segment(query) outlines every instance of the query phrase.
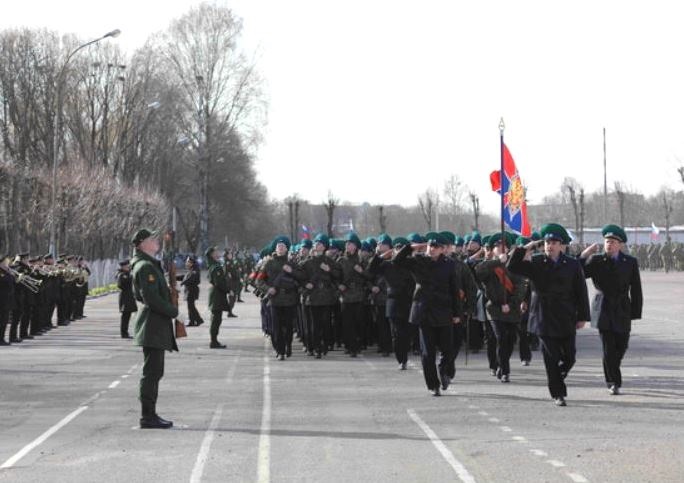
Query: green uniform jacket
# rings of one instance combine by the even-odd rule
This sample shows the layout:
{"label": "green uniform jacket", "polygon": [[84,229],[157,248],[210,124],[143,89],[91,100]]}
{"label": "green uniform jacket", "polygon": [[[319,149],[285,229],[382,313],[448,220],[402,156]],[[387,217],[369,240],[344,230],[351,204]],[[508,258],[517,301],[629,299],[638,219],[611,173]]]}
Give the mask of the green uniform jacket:
{"label": "green uniform jacket", "polygon": [[[347,288],[341,293],[342,303],[354,303],[365,302],[367,298],[367,289],[371,276],[365,270],[365,265],[360,259],[358,254],[351,255],[345,254],[340,258],[338,262],[342,270],[342,279],[340,283]],[[364,271],[360,273],[355,270],[356,265],[360,266]]]}
{"label": "green uniform jacket", "polygon": [[[268,296],[269,301],[269,305],[277,306],[293,306],[299,304],[299,293],[297,280],[304,280],[303,272],[295,263],[289,262],[287,255],[279,256],[273,254],[265,263],[261,270],[259,278],[263,285],[263,291],[267,292],[269,288],[274,288],[277,292],[272,296]],[[292,268],[292,273],[287,273],[283,269],[286,264]]]}
{"label": "green uniform jacket", "polygon": [[229,304],[227,299],[227,295],[230,290],[226,273],[222,264],[215,262],[211,262],[208,269],[208,278],[211,285],[208,294],[208,305],[211,312],[220,312],[229,310]]}
{"label": "green uniform jacket", "polygon": [[135,298],[143,304],[143,308],[138,312],[135,324],[135,343],[139,346],[172,351],[178,349],[175,338],[173,321],[178,315],[178,310],[171,302],[170,290],[165,279],[160,262],[141,251],[136,250],[131,263]]}
{"label": "green uniform jacket", "polygon": [[[341,277],[341,270],[338,264],[332,259],[326,255],[310,256],[303,261],[300,266],[303,272],[304,279],[302,285],[310,284],[314,287],[310,289],[305,289],[303,293],[305,304],[309,306],[331,306],[336,304],[338,300],[337,284]],[[326,264],[331,268],[328,273],[321,268],[321,264]]]}
{"label": "green uniform jacket", "polygon": [[[475,268],[475,272],[478,279],[484,287],[487,300],[486,310],[491,320],[519,324],[522,316],[520,306],[525,297],[527,285],[524,278],[509,271],[502,262],[497,259],[493,260],[482,261]],[[512,283],[512,291],[506,293],[497,271],[507,277]],[[504,300],[504,292],[505,294],[505,301],[508,305],[510,310],[506,315],[501,310]]]}

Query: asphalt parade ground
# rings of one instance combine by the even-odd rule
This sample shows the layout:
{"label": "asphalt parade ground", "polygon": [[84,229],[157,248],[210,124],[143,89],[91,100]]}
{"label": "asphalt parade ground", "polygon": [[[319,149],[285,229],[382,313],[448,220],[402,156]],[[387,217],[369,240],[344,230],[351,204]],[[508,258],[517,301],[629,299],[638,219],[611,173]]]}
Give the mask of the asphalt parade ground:
{"label": "asphalt parade ground", "polygon": [[[237,318],[224,320],[219,339],[229,347],[224,350],[209,350],[208,315],[203,326],[188,328],[189,338],[180,340],[180,353],[167,354],[157,410],[161,416],[174,422],[171,430],[139,430],[140,405],[136,399],[143,352],[129,340],[120,339],[116,294],[87,301],[85,318],[35,339],[0,350],[0,481],[53,482],[93,481],[136,482],[249,482],[253,481],[414,482],[443,481],[482,482],[684,481],[684,321],[684,274],[642,273],[645,298],[644,319],[635,323],[623,370],[623,395],[609,396],[603,382],[599,333],[591,327],[578,332],[578,362],[568,378],[568,408],[555,407],[549,397],[540,352],[534,352],[530,367],[520,366],[517,349],[512,359],[511,384],[502,384],[488,373],[485,353],[471,355],[466,368],[462,351],[453,385],[439,398],[432,397],[425,388],[418,357],[413,356],[408,371],[400,371],[393,357],[385,358],[371,349],[355,360],[336,350],[320,361],[306,355],[296,342],[292,358],[278,362],[260,328],[259,305],[253,294],[244,294],[245,303],[236,305]],[[198,307],[206,308],[206,281]]]}

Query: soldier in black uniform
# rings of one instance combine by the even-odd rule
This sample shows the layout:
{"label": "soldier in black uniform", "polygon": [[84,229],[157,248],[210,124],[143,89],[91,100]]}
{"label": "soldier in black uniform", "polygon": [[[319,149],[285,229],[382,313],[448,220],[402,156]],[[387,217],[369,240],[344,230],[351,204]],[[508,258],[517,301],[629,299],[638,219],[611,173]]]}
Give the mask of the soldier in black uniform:
{"label": "soldier in black uniform", "polygon": [[138,309],[133,290],[133,282],[129,260],[124,260],[119,263],[119,269],[116,275],[117,285],[119,289],[119,309],[121,314],[120,329],[121,338],[128,339],[132,337],[129,334],[129,324],[132,313],[137,312]]}
{"label": "soldier in black uniform", "polygon": [[[25,339],[33,339],[34,337],[29,332],[31,309],[29,304],[30,292],[27,288],[20,284],[15,284],[15,290],[17,314],[13,316],[13,329],[18,325],[19,333],[16,342],[19,342]],[[16,259],[13,268],[22,274],[29,274],[31,270],[28,261],[29,253],[20,253]],[[12,342],[12,335],[9,340]]]}
{"label": "soldier in black uniform", "polygon": [[626,254],[622,250],[628,239],[624,229],[616,225],[606,225],[602,230],[604,241],[604,253],[599,255],[599,244],[593,244],[581,254],[580,260],[584,267],[585,277],[591,278],[597,290],[592,306],[593,312],[593,320],[597,321],[603,348],[603,364],[605,380],[610,393],[618,396],[622,383],[620,365],[628,346],[631,328],[631,321],[641,318],[643,302],[639,268],[636,258]]}
{"label": "soldier in black uniform", "polygon": [[[427,244],[417,244],[404,246],[394,257],[394,262],[408,269],[414,276],[417,286],[413,299],[410,322],[419,326],[424,377],[427,386],[434,396],[440,396],[440,380],[443,391],[447,389],[454,374],[453,344],[452,325],[461,323],[460,317],[462,313],[461,302],[458,295],[461,288],[454,267],[454,262],[444,256],[446,242],[439,233],[432,239],[428,240]],[[426,256],[409,257],[413,251],[427,248]],[[439,369],[436,365],[436,355],[438,348],[441,353]]]}
{"label": "soldier in black uniform", "polygon": [[10,342],[5,339],[6,328],[9,320],[10,312],[14,304],[14,297],[15,279],[9,270],[9,258],[4,256],[0,262],[0,346],[10,345]]}
{"label": "soldier in black uniform", "polygon": [[544,226],[540,232],[544,241],[544,254],[532,255],[532,251],[537,242],[531,242],[524,247],[515,249],[508,263],[508,267],[511,272],[528,278],[532,285],[532,292],[529,321],[531,327],[540,338],[550,393],[557,406],[566,406],[567,389],[564,381],[575,362],[576,346],[576,329],[581,329],[590,318],[588,297],[584,274],[579,261],[563,254],[563,245],[570,243],[570,238],[566,230],[560,225],[551,223]]}
{"label": "soldier in black uniform", "polygon": [[184,290],[184,294],[187,304],[189,322],[188,323],[189,326],[198,326],[205,323],[196,307],[196,302],[199,297],[200,291],[199,287],[200,283],[200,271],[195,257],[189,256],[186,260],[185,264],[187,271],[182,277],[179,276],[182,286]]}

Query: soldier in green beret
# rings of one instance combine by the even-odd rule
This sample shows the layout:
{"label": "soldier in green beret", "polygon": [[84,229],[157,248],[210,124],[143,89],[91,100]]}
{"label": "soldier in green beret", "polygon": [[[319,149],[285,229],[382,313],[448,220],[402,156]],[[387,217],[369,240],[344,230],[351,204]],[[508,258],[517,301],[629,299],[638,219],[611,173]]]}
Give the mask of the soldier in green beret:
{"label": "soldier in green beret", "polygon": [[173,321],[178,315],[178,309],[172,304],[170,291],[165,279],[161,264],[155,257],[161,247],[157,234],[143,228],[133,235],[132,243],[135,247],[134,254],[131,264],[135,298],[143,304],[143,308],[138,313],[135,323],[135,344],[143,347],[144,360],[141,377],[139,398],[142,406],[141,428],[169,428],[174,424],[158,416],[156,410],[159,382],[164,372],[164,351],[179,351],[175,338]]}
{"label": "soldier in green beret", "polygon": [[583,251],[580,257],[586,278],[591,278],[597,290],[592,304],[593,314],[592,320],[596,321],[603,347],[603,364],[605,381],[611,395],[619,395],[622,382],[620,366],[627,349],[631,330],[631,320],[641,319],[643,299],[639,267],[636,259],[622,251],[627,239],[625,231],[617,225],[607,225],[602,229],[604,254],[599,254],[600,247],[595,243]]}
{"label": "soldier in green beret", "polygon": [[206,249],[205,256],[208,262],[208,278],[211,285],[208,295],[208,306],[211,313],[210,338],[210,348],[215,349],[223,349],[227,347],[218,341],[218,336],[219,330],[222,320],[222,313],[231,309],[228,299],[230,289],[226,273],[223,265],[221,262],[221,252],[213,246]]}
{"label": "soldier in green beret", "polygon": [[342,276],[338,288],[341,294],[342,305],[341,310],[343,334],[346,349],[351,357],[357,357],[361,349],[361,339],[364,327],[363,305],[366,294],[366,288],[369,278],[365,271],[365,264],[361,259],[358,252],[361,247],[361,241],[355,233],[350,232],[345,239],[345,251],[338,261],[342,272]]}

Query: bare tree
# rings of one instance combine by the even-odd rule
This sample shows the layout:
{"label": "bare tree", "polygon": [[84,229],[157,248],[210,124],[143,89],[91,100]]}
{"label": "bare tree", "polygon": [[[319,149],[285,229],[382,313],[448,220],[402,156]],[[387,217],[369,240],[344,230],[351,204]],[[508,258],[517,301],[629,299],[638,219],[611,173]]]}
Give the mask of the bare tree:
{"label": "bare tree", "polygon": [[421,195],[418,198],[419,207],[424,220],[426,224],[427,231],[432,231],[434,218],[437,206],[438,198],[437,193],[432,189],[428,189]]}
{"label": "bare tree", "polygon": [[328,198],[324,205],[327,217],[327,234],[331,239],[334,235],[333,230],[334,216],[335,210],[339,204],[339,200],[334,197],[332,192],[328,191]]}
{"label": "bare tree", "polygon": [[667,190],[662,190],[662,206],[664,214],[665,225],[666,233],[666,241],[670,242],[670,231],[671,215],[673,211],[673,204],[672,202],[673,194]]}
{"label": "bare tree", "polygon": [[678,172],[680,176],[682,183],[684,183],[684,166],[678,168]]}
{"label": "bare tree", "polygon": [[473,192],[470,192],[469,195],[472,207],[474,220],[474,224],[473,229],[475,230],[479,230],[480,207],[479,200],[479,196]]}
{"label": "bare tree", "polygon": [[383,207],[382,205],[378,207],[378,218],[380,230],[381,233],[386,233],[387,231],[387,217],[384,213],[384,205]]}
{"label": "bare tree", "polygon": [[575,224],[575,230],[579,235],[580,239],[580,243],[583,243],[584,217],[584,190],[580,183],[575,179],[570,177],[566,177],[561,186],[561,192],[564,199],[569,201],[572,207]]}

